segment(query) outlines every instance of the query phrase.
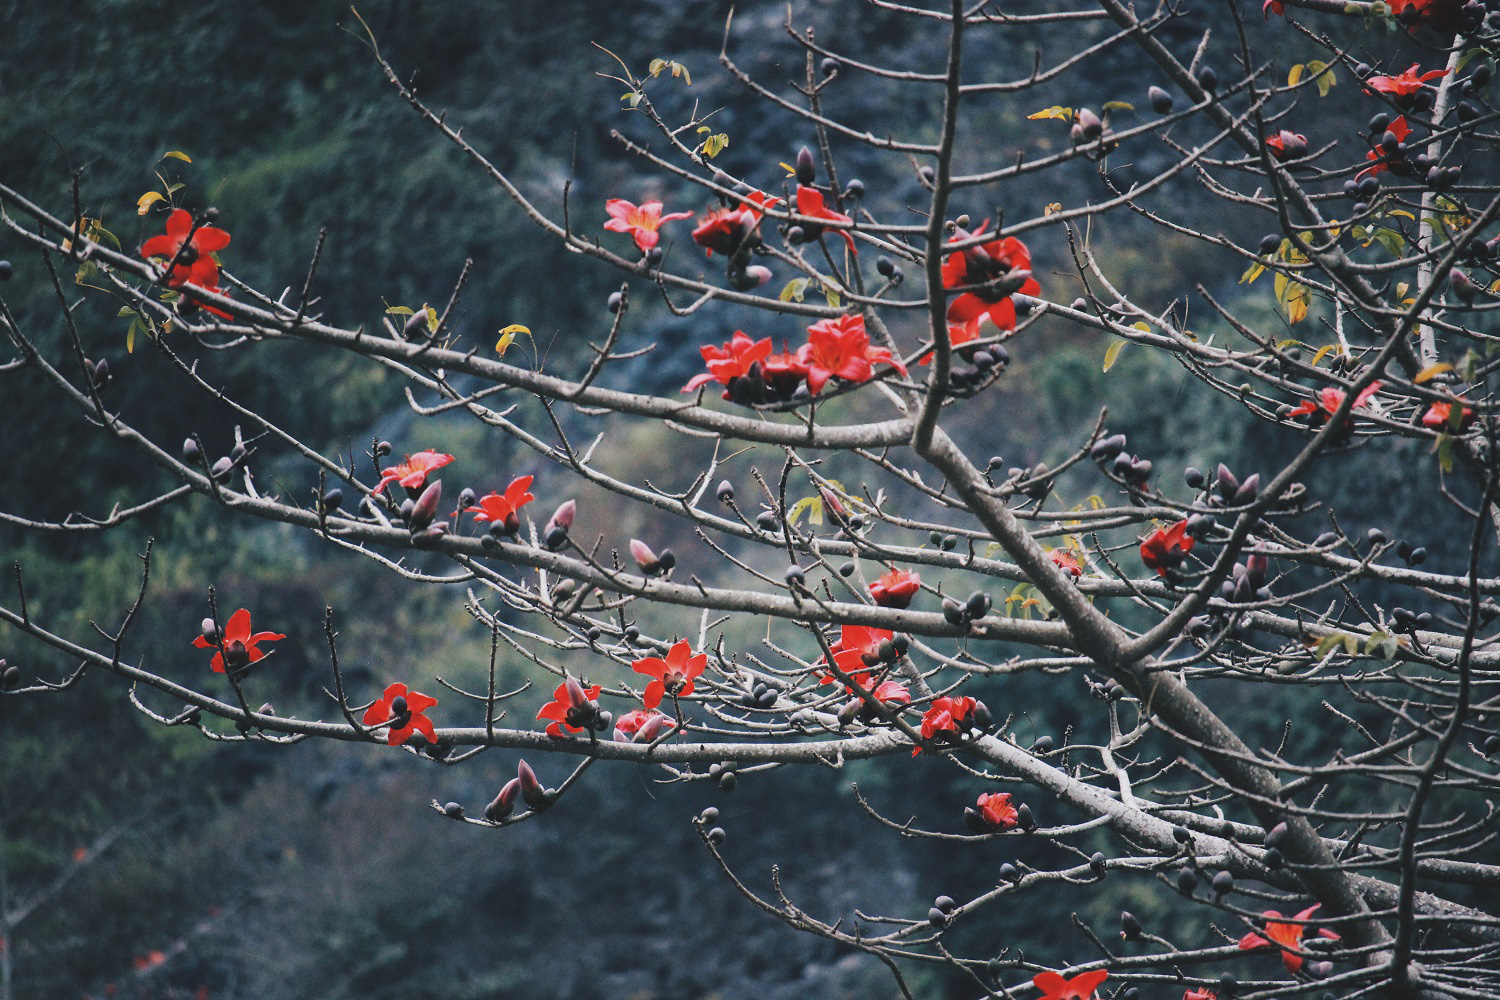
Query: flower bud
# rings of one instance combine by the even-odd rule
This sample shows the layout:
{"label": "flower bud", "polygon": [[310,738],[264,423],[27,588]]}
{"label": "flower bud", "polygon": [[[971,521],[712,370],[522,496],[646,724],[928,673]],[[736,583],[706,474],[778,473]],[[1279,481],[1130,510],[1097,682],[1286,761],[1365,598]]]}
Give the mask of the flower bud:
{"label": "flower bud", "polygon": [[420,336],[427,336],[429,332],[428,321],[428,313],[424,307],[413,312],[404,323],[402,333],[408,339]]}
{"label": "flower bud", "polygon": [[561,504],[550,517],[543,532],[544,546],[550,550],[555,550],[561,547],[566,540],[568,533],[574,522],[577,505],[575,500],[569,499]]}
{"label": "flower bud", "polygon": [[796,179],[800,185],[812,185],[816,179],[816,168],[813,155],[809,147],[803,146],[797,153],[795,164]]}
{"label": "flower bud", "polygon": [[1080,108],[1076,113],[1077,123],[1085,139],[1091,141],[1098,138],[1103,133],[1103,124],[1101,120],[1094,112],[1087,108]]}
{"label": "flower bud", "polygon": [[237,639],[228,643],[223,650],[223,658],[226,666],[232,670],[241,668],[247,665],[249,661],[248,651],[243,641]]}
{"label": "flower bud", "polygon": [[323,513],[330,513],[342,506],[343,499],[343,494],[341,489],[335,488],[323,494],[319,501],[319,506]]}
{"label": "flower bud", "polygon": [[1478,294],[1479,288],[1465,272],[1455,266],[1449,273],[1449,286],[1454,295],[1461,301],[1466,303],[1474,301]]}
{"label": "flower bud", "polygon": [[491,822],[498,822],[509,816],[513,812],[516,801],[521,791],[521,783],[519,778],[512,778],[502,788],[495,799],[487,805],[484,811],[484,817]]}
{"label": "flower bud", "polygon": [[635,734],[633,742],[642,743],[652,743],[674,725],[666,715],[655,715],[646,721]]}
{"label": "flower bud", "polygon": [[1121,933],[1123,938],[1130,941],[1138,940],[1142,935],[1143,929],[1138,918],[1129,911],[1122,911],[1120,916],[1122,929]]}
{"label": "flower bud", "polygon": [[1170,93],[1157,86],[1150,86],[1147,93],[1148,99],[1154,111],[1163,115],[1171,112],[1174,105],[1174,99]]}
{"label": "flower bud", "polygon": [[1234,879],[1232,874],[1227,871],[1220,871],[1214,875],[1212,882],[1212,886],[1215,893],[1221,896],[1226,895],[1233,891],[1234,885]]}
{"label": "flower bud", "polygon": [[535,809],[543,807],[545,800],[545,791],[531,767],[522,759],[518,764],[517,777],[521,796],[528,806]]}
{"label": "flower bud", "polygon": [[225,456],[217,460],[210,470],[212,478],[218,480],[226,478],[233,467],[233,462],[229,457]]}
{"label": "flower bud", "polygon": [[632,539],[628,545],[632,556],[642,571],[648,575],[656,575],[661,569],[660,559],[648,545],[639,539]]}
{"label": "flower bud", "polygon": [[442,480],[434,480],[424,489],[415,502],[408,518],[408,527],[414,534],[428,528],[436,514],[441,500],[442,488]]}
{"label": "flower bud", "polygon": [[1248,477],[1238,486],[1230,500],[1230,506],[1243,506],[1254,502],[1258,497],[1260,485],[1260,475],[1256,473]]}
{"label": "flower bud", "polygon": [[201,623],[201,633],[206,641],[210,643],[217,643],[218,634],[218,630],[213,618],[205,617]]}

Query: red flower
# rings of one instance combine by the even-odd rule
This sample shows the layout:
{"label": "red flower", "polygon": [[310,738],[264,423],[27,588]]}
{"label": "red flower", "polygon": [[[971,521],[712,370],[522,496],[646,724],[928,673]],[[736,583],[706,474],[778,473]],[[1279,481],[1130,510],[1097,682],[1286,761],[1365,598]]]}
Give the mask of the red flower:
{"label": "red flower", "polygon": [[[799,185],[796,194],[798,215],[843,224],[852,224],[853,220],[850,216],[833,211],[826,206],[824,195],[817,188]],[[816,224],[802,223],[802,227],[809,241],[817,239],[822,235],[824,226]],[[839,229],[838,233],[846,242],[851,253],[858,254],[851,232],[846,229]]]}
{"label": "red flower", "polygon": [[1092,1000],[1096,989],[1108,976],[1107,970],[1102,969],[1079,974],[1069,979],[1054,971],[1045,971],[1036,975],[1033,980],[1033,985],[1043,992],[1041,1000]]}
{"label": "red flower", "polygon": [[176,209],[167,217],[165,234],[149,238],[139,250],[145,259],[156,257],[173,264],[166,280],[167,286],[175,288],[189,282],[207,288],[216,289],[218,284],[218,263],[209,255],[226,247],[232,239],[227,232],[216,227],[202,226],[194,230],[192,214],[184,209]]}
{"label": "red flower", "polygon": [[[923,716],[920,729],[923,740],[931,740],[940,733],[952,733],[957,736],[971,728],[966,725],[960,728],[960,724],[974,712],[979,704],[975,698],[966,696],[957,698],[945,696],[936,699]],[[921,746],[913,749],[913,757],[921,752]]]}
{"label": "red flower", "polygon": [[613,198],[606,201],[606,209],[611,218],[603,225],[606,230],[617,232],[627,232],[631,234],[637,247],[644,253],[657,246],[659,239],[659,227],[666,222],[692,217],[693,212],[680,212],[662,215],[663,203],[655,200],[644,202],[638,206],[624,199]]}
{"label": "red flower", "polygon": [[1058,568],[1069,575],[1075,581],[1083,575],[1083,566],[1078,556],[1074,551],[1066,549],[1054,549],[1049,552],[1050,559]]}
{"label": "red flower", "polygon": [[920,576],[914,572],[893,568],[869,585],[870,595],[878,606],[899,609],[906,609],[919,589]]}
{"label": "red flower", "polygon": [[286,635],[270,632],[251,633],[251,614],[243,608],[232,614],[225,627],[221,643],[210,642],[204,635],[199,635],[192,644],[197,648],[212,648],[216,650],[211,661],[213,672],[226,673],[222,652],[228,652],[232,660],[238,659],[244,664],[254,663],[268,654],[258,647],[259,643],[284,639]]}
{"label": "red flower", "polygon": [[[1250,950],[1279,947],[1283,964],[1288,971],[1294,973],[1300,969],[1304,961],[1303,956],[1294,952],[1301,950],[1302,939],[1311,928],[1305,923],[1287,923],[1278,910],[1268,910],[1261,915],[1268,919],[1265,935],[1252,932],[1245,935],[1239,942],[1240,950]],[[1292,920],[1305,922],[1321,905],[1316,904],[1298,913]],[[1320,936],[1336,940],[1339,936],[1334,932],[1325,928],[1318,931]]]}
{"label": "red flower", "polygon": [[527,475],[513,480],[503,494],[491,493],[477,500],[477,506],[465,508],[463,513],[473,513],[475,522],[497,522],[508,525],[523,506],[536,498],[528,491],[534,477]]}
{"label": "red flower", "polygon": [[1448,70],[1434,70],[1419,74],[1419,64],[1415,63],[1404,72],[1396,76],[1371,76],[1366,82],[1366,92],[1378,91],[1396,97],[1407,97],[1421,89],[1430,80],[1442,78],[1447,75]]}
{"label": "red flower", "polygon": [[833,319],[820,320],[809,327],[809,342],[799,349],[797,359],[807,367],[807,384],[814,395],[818,394],[830,378],[836,377],[857,384],[869,380],[874,376],[873,363],[888,363],[905,376],[908,370],[887,348],[870,346],[863,315],[849,315]]}
{"label": "red flower", "polygon": [[1299,134],[1283,129],[1276,134],[1265,139],[1265,146],[1271,150],[1275,159],[1281,161],[1300,158],[1308,152],[1308,143],[1305,135]]}
{"label": "red flower", "polygon": [[[1453,403],[1439,401],[1431,404],[1420,420],[1424,427],[1437,431],[1443,431],[1449,428],[1452,416]],[[1462,406],[1462,411],[1459,419],[1458,428],[1459,432],[1465,431],[1472,423],[1475,415],[1473,409],[1467,406]]]}
{"label": "red flower", "polygon": [[[772,351],[772,342],[770,338],[754,341],[741,331],[735,331],[731,339],[721,347],[709,345],[700,348],[700,352],[707,365],[708,371],[693,377],[683,388],[683,392],[691,392],[706,384],[716,381],[727,386],[733,378],[747,376],[752,365],[758,362],[764,363]],[[726,392],[724,398],[729,398]]]}
{"label": "red flower", "polygon": [[[956,350],[963,346],[979,339],[980,335],[980,321],[985,314],[963,323],[948,323],[949,342],[952,348]],[[928,351],[918,359],[918,364],[925,366],[931,364],[934,356],[932,351]]]}
{"label": "red flower", "polygon": [[[986,314],[999,329],[1008,331],[1015,329],[1016,315],[1011,296],[1017,292],[1034,296],[1040,294],[1040,285],[1030,276],[1031,262],[1028,249],[1018,238],[1005,237],[980,244],[949,255],[942,265],[942,284],[948,289],[974,285],[986,287],[958,295],[949,306],[947,317],[950,323],[965,325]],[[958,227],[949,243],[962,242],[973,239],[973,234]],[[1015,276],[1008,282],[1000,280],[1013,272]],[[981,233],[987,225],[987,221],[980,226]]]}
{"label": "red flower", "polygon": [[545,731],[548,736],[558,739],[564,738],[564,727],[570,732],[580,732],[590,729],[597,714],[591,703],[597,699],[601,690],[600,684],[584,688],[578,682],[568,678],[554,691],[554,699],[539,710],[535,718],[552,720]]}
{"label": "red flower", "polygon": [[1009,793],[987,793],[979,795],[977,802],[978,811],[984,822],[994,829],[999,830],[1011,829],[1018,824],[1018,811],[1011,801],[1012,797]]}
{"label": "red flower", "polygon": [[669,650],[666,658],[648,657],[634,661],[633,668],[636,672],[655,678],[646,686],[643,699],[646,708],[655,709],[667,693],[675,697],[684,697],[692,694],[694,689],[693,679],[703,673],[707,660],[706,654],[693,654],[688,640],[677,641]]}
{"label": "red flower", "polygon": [[790,397],[795,391],[797,385],[807,380],[809,375],[809,365],[802,359],[801,354],[784,350],[778,354],[772,355],[765,359],[763,370],[766,383],[778,394],[784,397]]}
{"label": "red flower", "polygon": [[[1391,169],[1391,162],[1404,163],[1404,154],[1388,154],[1378,145],[1367,153],[1366,158],[1373,164],[1358,173],[1355,178],[1360,179],[1366,176],[1373,176]],[[1412,131],[1404,116],[1398,116],[1389,126],[1387,131],[1393,133],[1399,142],[1405,142]]]}
{"label": "red flower", "polygon": [[402,744],[413,735],[413,731],[420,731],[432,745],[438,742],[434,727],[424,713],[438,704],[437,699],[408,689],[404,683],[393,683],[386,688],[382,697],[367,709],[362,720],[366,726],[379,726],[390,722],[387,738],[388,746]]}
{"label": "red flower", "polygon": [[1423,23],[1431,23],[1437,30],[1450,32],[1462,26],[1464,18],[1461,0],[1391,0],[1390,5],[1392,13],[1399,22],[1410,25],[1408,31],[1415,33]]}
{"label": "red flower", "polygon": [[[1318,424],[1326,423],[1344,402],[1346,395],[1344,391],[1331,387],[1320,390],[1316,401],[1305,400],[1287,414],[1291,418],[1319,416]],[[1357,410],[1363,408],[1382,386],[1383,382],[1377,380],[1362,390],[1355,400],[1352,409]]]}
{"label": "red flower", "polygon": [[1163,577],[1171,570],[1176,568],[1195,544],[1195,539],[1187,533],[1187,523],[1184,519],[1165,529],[1157,529],[1140,545],[1140,555],[1144,564]]}
{"label": "red flower", "polygon": [[1268,19],[1270,13],[1285,16],[1285,4],[1279,0],[1264,0],[1263,7],[1263,19]]}
{"label": "red flower", "polygon": [[[841,625],[839,642],[831,644],[829,648],[833,655],[834,662],[840,670],[851,677],[881,662],[880,645],[893,639],[893,632],[887,629],[857,625]],[[820,679],[823,684],[835,683],[836,677],[830,671]]]}
{"label": "red flower", "polygon": [[420,489],[425,485],[428,474],[454,461],[453,455],[438,453],[433,448],[406,457],[405,461],[394,466],[382,470],[382,478],[373,492],[378,494],[382,492],[388,483],[395,481],[409,489]]}
{"label": "red flower", "polygon": [[705,249],[710,258],[715,251],[730,257],[749,239],[753,245],[759,242],[758,225],[765,209],[781,203],[782,199],[771,197],[759,191],[753,191],[744,197],[739,207],[732,210],[725,208],[714,209],[701,219],[692,234],[693,240]]}
{"label": "red flower", "polygon": [[[218,287],[219,274],[216,268],[208,277],[212,280],[200,284],[195,279],[180,286],[189,295],[188,303],[196,307],[225,319],[233,319],[232,315],[228,312],[194,296],[193,293],[200,290],[227,297],[231,295],[231,291]],[[185,309],[183,315],[188,315]]]}
{"label": "red flower", "polygon": [[669,718],[655,709],[636,709],[621,716],[615,723],[614,738],[616,742],[651,742],[672,724]]}
{"label": "red flower", "polygon": [[1185,992],[1183,1000],[1218,1000],[1218,994],[1210,989],[1205,988],[1201,990],[1189,990]]}

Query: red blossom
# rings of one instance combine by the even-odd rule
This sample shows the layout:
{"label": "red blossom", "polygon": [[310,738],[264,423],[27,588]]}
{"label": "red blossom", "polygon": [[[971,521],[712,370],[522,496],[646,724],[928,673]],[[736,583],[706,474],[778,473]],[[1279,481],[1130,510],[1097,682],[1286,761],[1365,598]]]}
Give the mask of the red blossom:
{"label": "red blossom", "polygon": [[1042,992],[1041,1000],[1092,1000],[1097,989],[1108,976],[1108,971],[1102,969],[1083,973],[1067,979],[1056,971],[1045,971],[1037,974],[1033,980],[1033,985]]}
{"label": "red blossom", "polygon": [[1396,97],[1406,97],[1422,89],[1427,81],[1447,76],[1448,70],[1434,70],[1419,74],[1419,64],[1413,63],[1407,70],[1396,76],[1371,76],[1366,82],[1366,92],[1378,91]]}
{"label": "red blossom", "polygon": [[477,500],[477,506],[466,507],[463,513],[473,513],[475,522],[497,522],[509,525],[512,519],[517,517],[520,509],[535,499],[528,489],[535,477],[529,475],[516,478],[510,483],[503,494],[491,493]]}
{"label": "red blossom", "polygon": [[[1011,296],[1016,293],[1035,296],[1040,294],[1040,285],[1030,276],[1031,262],[1028,248],[1018,238],[1006,237],[982,243],[949,255],[942,264],[942,284],[947,289],[978,285],[986,287],[960,294],[949,305],[947,319],[951,324],[965,325],[986,314],[1001,331],[1015,330],[1016,315]],[[949,243],[964,242],[975,237],[965,229],[957,228]],[[1027,274],[1023,281],[997,282],[1013,272]],[[982,234],[988,223],[987,219],[979,228]]]}
{"label": "red blossom", "polygon": [[749,240],[759,243],[758,225],[765,209],[781,203],[782,199],[772,197],[758,191],[752,191],[743,198],[740,205],[735,209],[721,208],[712,210],[700,220],[692,235],[694,241],[705,248],[707,255],[711,257],[716,252],[730,257]]}
{"label": "red blossom", "polygon": [[669,650],[666,658],[648,657],[634,661],[632,665],[635,672],[654,677],[644,691],[643,702],[647,708],[654,709],[659,705],[665,695],[670,694],[674,697],[684,697],[692,694],[694,689],[693,679],[703,673],[707,660],[706,653],[693,654],[688,640],[677,641]]}
{"label": "red blossom", "polygon": [[1144,564],[1163,577],[1182,562],[1184,556],[1194,547],[1195,539],[1187,533],[1187,523],[1184,519],[1165,529],[1157,529],[1140,545],[1140,555]]}
{"label": "red blossom", "polygon": [[1080,559],[1076,552],[1068,549],[1053,549],[1048,553],[1051,560],[1057,567],[1076,581],[1082,576],[1084,569]]}
{"label": "red blossom", "polygon": [[[963,323],[948,323],[948,329],[949,341],[952,348],[956,350],[979,339],[981,335],[980,330],[980,323],[989,314],[985,313],[973,319]],[[935,353],[929,350],[918,359],[918,364],[926,366],[931,364]]]}
{"label": "red blossom", "polygon": [[254,663],[268,654],[259,648],[258,643],[284,639],[285,635],[272,632],[252,633],[250,612],[242,608],[235,612],[226,623],[221,642],[212,642],[203,635],[199,635],[192,644],[197,648],[216,650],[211,661],[213,672],[225,673],[223,652],[228,651],[232,659],[241,658],[244,664]]}
{"label": "red blossom", "polygon": [[1299,158],[1307,154],[1308,143],[1305,135],[1299,134],[1283,129],[1276,134],[1265,138],[1265,146],[1271,150],[1275,160],[1282,161]]}
{"label": "red blossom", "polygon": [[440,453],[433,448],[412,455],[408,455],[404,461],[394,466],[382,470],[382,477],[373,492],[379,494],[390,482],[394,481],[409,489],[420,489],[425,485],[428,474],[454,461],[453,455]]}
{"label": "red blossom", "polygon": [[[720,347],[708,345],[699,349],[709,371],[693,377],[682,389],[684,393],[694,391],[706,384],[716,382],[728,386],[732,378],[748,376],[752,365],[765,362],[772,354],[772,342],[770,338],[755,341],[741,331],[735,331],[732,337]],[[723,398],[729,398],[727,391]]]}
{"label": "red blossom", "polygon": [[[1312,400],[1305,400],[1287,414],[1293,418],[1318,416],[1318,424],[1324,423],[1335,414],[1346,398],[1346,393],[1342,390],[1331,386],[1319,391],[1316,402]],[[1356,398],[1351,409],[1356,410],[1363,408],[1383,385],[1382,381],[1376,380],[1362,390]]]}
{"label": "red blossom", "polygon": [[871,597],[877,605],[890,608],[903,609],[908,607],[920,587],[920,577],[917,573],[892,567],[888,572],[873,581],[869,586]]}
{"label": "red blossom", "polygon": [[[843,673],[852,677],[881,662],[880,649],[881,644],[893,640],[893,631],[876,627],[842,624],[839,641],[830,645],[834,663]],[[827,684],[834,683],[837,678],[830,672],[823,675],[820,683]]]}
{"label": "red blossom", "polygon": [[[1305,923],[1321,904],[1316,904],[1298,913],[1289,923],[1278,910],[1266,910],[1262,915],[1267,921],[1265,935],[1253,932],[1243,936],[1239,943],[1240,950],[1252,950],[1276,947],[1280,949],[1283,963],[1288,972],[1296,973],[1303,965],[1304,957],[1296,952],[1300,951],[1303,938],[1311,928]],[[1324,927],[1317,932],[1321,937],[1337,940],[1339,935]]]}
{"label": "red blossom", "polygon": [[1263,7],[1263,19],[1268,19],[1271,12],[1281,16],[1285,16],[1285,4],[1279,0],[1264,0]]}
{"label": "red blossom", "polygon": [[621,716],[615,723],[614,738],[616,742],[651,742],[671,725],[671,720],[662,713],[654,709],[635,709]]}
{"label": "red blossom", "polygon": [[226,231],[212,226],[201,226],[194,230],[192,214],[184,209],[176,209],[167,218],[164,235],[151,237],[139,249],[144,258],[161,258],[173,265],[165,280],[168,287],[176,288],[190,282],[201,287],[216,290],[218,285],[218,264],[211,255],[227,246],[232,238]]}
{"label": "red blossom", "polygon": [[606,209],[611,218],[603,225],[606,230],[630,234],[638,248],[644,253],[657,246],[659,239],[659,227],[666,222],[692,217],[693,212],[679,212],[662,215],[663,203],[655,200],[644,202],[638,206],[624,199],[613,198],[606,201]]}
{"label": "red blossom", "polygon": [[888,363],[903,375],[907,374],[906,366],[885,347],[871,347],[863,315],[847,315],[833,319],[820,320],[808,328],[809,342],[799,349],[797,358],[807,369],[806,379],[809,389],[814,395],[818,394],[830,378],[836,377],[851,383],[860,383],[870,380],[874,374],[873,364]]}
{"label": "red blossom", "polygon": [[[1372,165],[1359,172],[1355,179],[1361,179],[1366,176],[1373,176],[1391,169],[1391,162],[1404,163],[1404,157],[1399,154],[1388,154],[1378,145],[1366,154],[1366,160],[1372,161]],[[1386,130],[1393,134],[1399,142],[1405,142],[1411,133],[1411,129],[1403,114],[1393,120]],[[1377,142],[1383,137],[1377,137]]]}
{"label": "red blossom", "polygon": [[[942,733],[953,733],[956,737],[971,728],[967,725],[959,726],[975,711],[979,704],[975,698],[967,696],[957,697],[944,696],[936,699],[924,714],[921,723],[920,732],[923,740],[930,740]],[[913,749],[913,757],[921,752],[921,746]]]}
{"label": "red blossom", "polygon": [[1206,988],[1201,990],[1189,990],[1185,992],[1183,1000],[1218,1000],[1218,996],[1216,992]]}
{"label": "red blossom", "polygon": [[1008,793],[984,793],[979,796],[977,802],[978,812],[985,823],[992,828],[998,830],[1011,829],[1017,825],[1019,818],[1018,811],[1012,802],[1012,796]]}
{"label": "red blossom", "polygon": [[[811,218],[848,225],[853,223],[852,217],[833,211],[827,207],[823,193],[815,188],[799,185],[796,192],[797,214]],[[808,241],[821,237],[824,227],[822,225],[802,223]],[[858,254],[851,232],[847,229],[838,229],[838,233],[846,242],[851,253]]]}
{"label": "red blossom", "polygon": [[434,725],[423,713],[438,704],[437,699],[408,689],[406,685],[400,682],[389,685],[385,690],[381,699],[372,704],[365,712],[362,722],[367,726],[378,726],[390,723],[390,728],[387,734],[388,745],[400,745],[411,737],[415,731],[420,731],[430,744],[437,744],[437,738]]}
{"label": "red blossom", "polygon": [[[1448,402],[1438,401],[1432,403],[1424,413],[1421,419],[1423,426],[1436,431],[1446,431],[1450,426],[1452,418],[1453,404]],[[1473,409],[1467,406],[1462,406],[1457,428],[1459,432],[1467,430],[1472,424],[1475,414]]]}
{"label": "red blossom", "polygon": [[535,718],[551,720],[545,731],[548,736],[557,739],[564,738],[564,727],[569,733],[589,730],[596,714],[590,703],[596,701],[601,691],[601,685],[595,685],[585,688],[569,677],[555,689],[553,700],[542,707]]}

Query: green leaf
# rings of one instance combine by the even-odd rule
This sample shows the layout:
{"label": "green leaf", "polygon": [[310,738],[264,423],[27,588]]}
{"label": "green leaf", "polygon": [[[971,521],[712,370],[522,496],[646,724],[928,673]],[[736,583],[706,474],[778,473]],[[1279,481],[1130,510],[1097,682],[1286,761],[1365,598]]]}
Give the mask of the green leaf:
{"label": "green leaf", "polygon": [[[1454,466],[1453,455],[1456,438],[1448,433],[1440,433],[1434,445],[1434,451],[1437,456],[1439,465],[1444,473],[1452,473]],[[1461,410],[1455,407],[1455,411],[1461,414]]]}
{"label": "green leaf", "polygon": [[1136,111],[1135,107],[1128,102],[1116,100],[1112,100],[1104,103],[1101,109],[1106,112],[1117,110],[1121,110]]}
{"label": "green leaf", "polygon": [[410,316],[414,313],[411,308],[403,306],[393,306],[386,309],[387,314],[392,314],[404,316]]}
{"label": "green leaf", "polygon": [[130,306],[126,305],[121,307],[117,314],[117,318],[120,318],[128,316],[135,316],[139,314]]}
{"label": "green leaf", "polygon": [[703,147],[704,154],[710,158],[715,157],[726,148],[729,143],[729,136],[725,133],[720,133],[709,136],[704,142]]}
{"label": "green leaf", "polygon": [[1103,367],[1103,372],[1108,373],[1117,362],[1122,351],[1129,341],[1122,339],[1117,339],[1110,344],[1105,353]]}
{"label": "green leaf", "polygon": [[783,289],[779,296],[779,301],[784,303],[794,300],[798,302],[802,302],[811,281],[807,278],[803,277],[791,280]]}
{"label": "green leaf", "polygon": [[795,503],[788,513],[788,522],[794,526],[805,512],[808,516],[811,524],[818,525],[823,524],[823,504],[820,496],[815,495],[803,498]]}
{"label": "green leaf", "polygon": [[841,306],[841,297],[837,290],[826,284],[821,289],[825,297],[826,302],[830,307],[837,308]]}

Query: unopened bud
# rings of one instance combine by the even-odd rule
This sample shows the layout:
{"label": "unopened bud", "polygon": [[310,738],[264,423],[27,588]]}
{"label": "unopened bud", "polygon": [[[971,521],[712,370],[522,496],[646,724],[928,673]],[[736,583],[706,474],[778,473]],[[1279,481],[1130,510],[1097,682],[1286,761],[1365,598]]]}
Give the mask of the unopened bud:
{"label": "unopened bud", "polygon": [[531,767],[522,759],[518,764],[517,775],[521,796],[528,806],[535,808],[542,808],[545,803],[545,791]]}
{"label": "unopened bud", "polygon": [[810,149],[804,145],[797,153],[795,164],[796,179],[800,185],[812,185],[816,179],[816,168],[814,158]]}
{"label": "unopened bud", "polygon": [[485,818],[492,822],[498,822],[509,816],[513,812],[516,800],[521,793],[521,783],[519,778],[512,778],[502,788],[495,799],[487,805],[484,811]]}
{"label": "unopened bud", "polygon": [[408,525],[413,534],[426,529],[432,522],[437,512],[442,492],[442,480],[433,480],[423,491],[415,502],[408,520]]}
{"label": "unopened bud", "polygon": [[1088,108],[1080,108],[1076,114],[1077,123],[1085,139],[1091,141],[1098,138],[1102,134],[1103,124],[1100,118]]}
{"label": "unopened bud", "polygon": [[660,571],[660,560],[651,548],[645,543],[638,539],[632,539],[628,545],[632,556],[642,571],[649,575],[654,575]]}

